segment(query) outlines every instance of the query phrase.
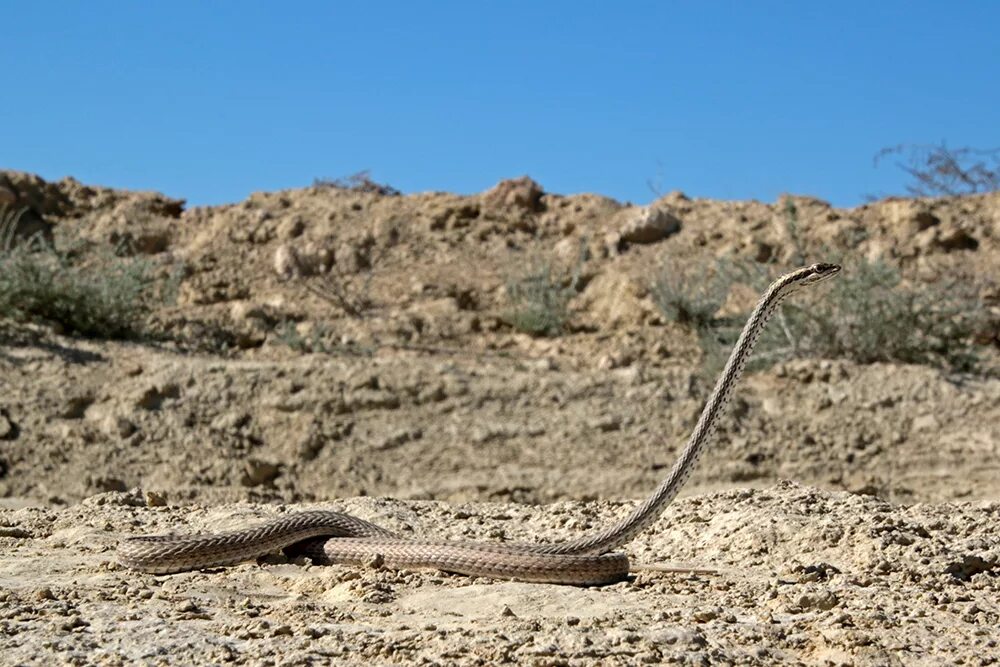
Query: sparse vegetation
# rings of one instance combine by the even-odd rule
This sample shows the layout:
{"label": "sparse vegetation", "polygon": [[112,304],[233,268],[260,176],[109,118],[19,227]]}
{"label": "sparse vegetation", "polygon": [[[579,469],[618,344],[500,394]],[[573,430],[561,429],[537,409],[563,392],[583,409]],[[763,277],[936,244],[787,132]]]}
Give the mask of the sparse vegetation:
{"label": "sparse vegetation", "polygon": [[844,259],[845,273],[831,284],[828,291],[807,305],[790,303],[784,309],[784,326],[776,327],[769,336],[770,347],[781,356],[806,356],[832,358],[848,358],[862,363],[891,362],[922,364],[963,371],[972,370],[979,360],[972,339],[982,323],[982,305],[971,289],[959,284],[935,285],[914,285],[903,282],[897,269],[882,261],[870,261],[864,258]]}
{"label": "sparse vegetation", "polygon": [[0,209],[0,318],[16,322],[38,321],[59,324],[66,332],[94,338],[129,338],[137,336],[145,319],[156,303],[167,298],[167,289],[157,290],[151,265],[144,260],[118,258],[111,249],[86,255],[77,248],[62,251],[39,235],[15,243],[14,231],[22,212]]}
{"label": "sparse vegetation", "polygon": [[551,262],[544,259],[534,259],[526,270],[508,280],[506,287],[510,307],[503,317],[506,322],[519,331],[533,335],[554,337],[563,334],[569,321],[568,303],[577,292],[582,259],[566,279],[558,275]]}
{"label": "sparse vegetation", "polygon": [[943,141],[940,145],[914,144],[902,144],[882,149],[873,159],[876,165],[889,156],[898,156],[902,159],[895,164],[912,177],[914,181],[906,186],[907,192],[915,196],[950,196],[1000,190],[1000,149],[950,148]]}
{"label": "sparse vegetation", "polygon": [[652,299],[667,319],[691,326],[699,331],[713,327],[717,313],[726,299],[730,286],[725,277],[727,273],[722,262],[716,262],[714,266],[707,264],[685,264],[664,261],[651,289]]}
{"label": "sparse vegetation", "polygon": [[364,170],[348,176],[336,178],[315,178],[312,186],[320,188],[330,188],[358,192],[373,193],[385,196],[398,196],[402,194],[399,190],[387,184],[379,183],[373,180],[369,170]]}
{"label": "sparse vegetation", "polygon": [[320,322],[309,328],[305,334],[300,332],[295,322],[287,320],[276,329],[277,340],[294,351],[305,354],[316,353],[333,355],[371,357],[375,349],[350,342],[335,341],[333,332],[328,325]]}
{"label": "sparse vegetation", "polygon": [[[963,371],[974,369],[979,361],[973,339],[983,325],[983,307],[971,288],[961,284],[913,285],[903,281],[898,270],[885,262],[858,257],[848,257],[838,260],[846,267],[843,273],[818,295],[804,295],[783,304],[772,324],[763,335],[752,365],[761,368],[786,359],[801,357],[846,358],[862,363],[891,362],[922,364]],[[781,272],[779,267],[747,261],[717,261],[714,267],[681,268],[675,263],[665,264],[653,287],[654,300],[666,318],[695,328],[706,360],[706,373],[715,372],[741,329],[747,313],[727,318],[716,315],[726,298],[730,284],[743,283],[761,292],[772,278]]]}
{"label": "sparse vegetation", "polygon": [[387,253],[387,248],[383,246],[378,252],[373,254],[374,241],[369,239],[354,249],[355,254],[354,263],[357,270],[353,276],[335,264],[327,272],[302,282],[303,288],[321,299],[334,306],[353,319],[365,319],[377,305],[372,297],[372,285],[376,269]]}

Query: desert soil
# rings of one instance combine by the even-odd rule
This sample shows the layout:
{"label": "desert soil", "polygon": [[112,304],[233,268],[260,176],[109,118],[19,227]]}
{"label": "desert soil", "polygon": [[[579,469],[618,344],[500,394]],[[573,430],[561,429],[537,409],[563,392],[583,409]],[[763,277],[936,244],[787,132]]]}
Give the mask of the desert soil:
{"label": "desert soil", "polygon": [[[0,344],[0,664],[656,664],[992,664],[1000,659],[1000,380],[996,370],[1000,325],[1000,195],[885,200],[845,210],[808,197],[783,197],[776,203],[700,201],[674,192],[643,208],[594,195],[559,196],[523,178],[470,197],[436,192],[404,196],[326,186],[255,195],[236,205],[192,209],[170,198],[0,171],[0,187],[33,210],[35,225],[51,225],[57,241],[118,246],[149,264],[161,281],[180,280],[176,301],[152,312],[146,337],[135,341],[85,340],[46,322],[5,327]],[[845,359],[794,359],[746,376],[707,456],[660,522],[625,548],[638,570],[626,581],[598,589],[506,582],[438,573],[314,566],[277,556],[259,563],[161,577],[131,572],[114,563],[115,544],[129,534],[221,531],[312,506],[342,509],[400,532],[460,539],[535,541],[567,539],[621,517],[663,477],[696,420],[709,388],[695,334],[660,314],[649,291],[661,266],[731,255],[786,265],[803,247],[816,258],[830,248],[886,260],[915,285],[956,278],[976,290],[993,325],[977,339],[984,366],[975,374],[897,363],[861,364]],[[543,259],[577,281],[566,332],[536,339],[508,325],[505,289],[512,276]],[[788,204],[795,205],[798,239],[789,235]],[[756,298],[733,289],[734,309]],[[665,564],[695,569],[686,573],[657,571]]]}

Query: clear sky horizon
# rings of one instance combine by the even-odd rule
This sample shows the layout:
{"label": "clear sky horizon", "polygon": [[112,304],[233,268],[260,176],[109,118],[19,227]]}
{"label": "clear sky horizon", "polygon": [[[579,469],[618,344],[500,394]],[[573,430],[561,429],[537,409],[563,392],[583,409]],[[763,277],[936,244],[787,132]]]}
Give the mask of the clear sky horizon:
{"label": "clear sky horizon", "polygon": [[858,205],[868,195],[904,194],[907,177],[889,161],[873,166],[878,149],[906,142],[994,148],[1000,145],[1000,59],[996,52],[1000,3],[984,0],[955,3],[885,0],[877,2],[450,2],[271,2],[5,2],[0,117],[0,168],[34,172],[51,181],[69,175],[87,183],[167,193],[196,205],[238,202],[254,191],[307,186],[317,177],[341,177],[363,170],[405,192],[427,191],[479,192],[506,178],[529,174],[551,193],[594,192],[639,204],[651,201],[654,188],[702,197],[772,201],[782,192],[817,196],[840,206]]}

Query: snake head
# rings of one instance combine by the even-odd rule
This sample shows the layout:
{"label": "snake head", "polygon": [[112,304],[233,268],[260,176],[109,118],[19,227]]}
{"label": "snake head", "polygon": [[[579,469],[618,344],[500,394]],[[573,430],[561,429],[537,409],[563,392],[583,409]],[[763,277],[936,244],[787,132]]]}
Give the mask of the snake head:
{"label": "snake head", "polygon": [[811,285],[825,280],[838,274],[842,268],[840,265],[829,263],[817,263],[801,270],[808,273],[802,277],[802,285]]}
{"label": "snake head", "polygon": [[776,291],[780,299],[805,287],[814,285],[834,276],[842,270],[840,265],[829,263],[817,263],[807,267],[803,267],[783,276],[770,288]]}

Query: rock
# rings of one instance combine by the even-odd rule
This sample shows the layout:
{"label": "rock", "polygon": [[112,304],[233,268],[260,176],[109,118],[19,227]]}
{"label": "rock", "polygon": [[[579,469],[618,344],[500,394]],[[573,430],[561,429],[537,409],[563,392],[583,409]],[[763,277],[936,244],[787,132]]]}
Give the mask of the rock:
{"label": "rock", "polygon": [[211,421],[211,428],[216,431],[233,432],[237,432],[251,422],[251,417],[249,413],[241,411],[230,411],[221,414]]}
{"label": "rock", "polygon": [[934,430],[939,428],[939,423],[936,417],[932,414],[924,414],[913,418],[911,425],[911,430],[915,432],[930,430]]}
{"label": "rock", "polygon": [[242,330],[234,332],[234,343],[240,349],[244,350],[256,348],[263,346],[267,339],[267,333],[263,327],[253,326],[248,326]]}
{"label": "rock", "polygon": [[378,242],[383,246],[390,246],[395,244],[400,240],[401,229],[404,225],[404,222],[394,217],[384,217],[376,219],[373,225],[373,235]]}
{"label": "rock", "polygon": [[89,394],[82,394],[78,395],[71,395],[66,397],[65,402],[62,408],[58,413],[59,417],[65,419],[79,419],[83,418],[86,411],[94,401],[94,397]]}
{"label": "rock", "polygon": [[180,389],[177,384],[169,383],[161,387],[157,386],[150,386],[146,388],[136,401],[135,405],[140,408],[148,410],[158,410],[166,399],[177,399],[180,395]]}
{"label": "rock", "polygon": [[0,205],[13,205],[17,200],[17,195],[7,186],[0,185]]}
{"label": "rock", "polygon": [[245,322],[249,320],[258,320],[266,323],[272,320],[265,307],[257,303],[246,301],[235,301],[230,307],[230,317],[235,322]]}
{"label": "rock", "polygon": [[162,507],[167,505],[166,497],[162,494],[154,491],[147,490],[143,494],[147,507]]}
{"label": "rock", "polygon": [[366,247],[354,243],[344,242],[338,246],[335,252],[335,262],[338,272],[344,274],[354,274],[370,267],[367,249]]}
{"label": "rock", "polygon": [[668,211],[662,208],[642,208],[629,214],[619,227],[621,242],[643,244],[657,242],[678,232],[681,227],[681,221]]}
{"label": "rock", "polygon": [[137,253],[145,255],[150,255],[157,254],[167,251],[170,245],[170,237],[168,232],[164,231],[162,232],[151,232],[139,234],[132,240],[131,247]]}
{"label": "rock", "polygon": [[624,242],[620,233],[616,231],[609,231],[604,235],[603,242],[603,248],[606,257],[615,257],[620,254],[624,246]]}
{"label": "rock", "polygon": [[73,209],[73,205],[59,184],[48,182],[36,175],[23,172],[11,171],[0,171],[0,186],[15,195],[15,205],[30,208],[40,216],[60,216],[64,215]]}
{"label": "rock", "polygon": [[0,412],[0,440],[16,438],[17,433],[17,429],[16,427],[3,412]]}
{"label": "rock", "polygon": [[570,236],[563,239],[556,243],[553,249],[553,252],[560,266],[570,270],[574,269],[591,258],[590,250],[586,243],[586,239],[583,239]]}
{"label": "rock", "polygon": [[242,485],[252,487],[271,483],[280,473],[280,466],[274,463],[257,459],[248,459],[244,465],[244,474],[241,480]]}
{"label": "rock", "polygon": [[803,611],[813,609],[825,611],[832,609],[838,605],[840,601],[837,595],[829,590],[824,589],[819,591],[810,593],[804,593],[794,600],[793,607],[794,609]]}
{"label": "rock", "polygon": [[[127,438],[132,435],[137,431],[137,426],[125,417],[114,415],[109,415],[101,422],[101,428],[104,433],[112,437]],[[123,489],[102,489],[105,490],[125,490]]]}
{"label": "rock", "polygon": [[603,272],[598,274],[590,281],[582,294],[578,299],[580,308],[590,316],[595,324],[601,328],[612,329],[634,325],[641,325],[655,309],[651,301],[643,296],[644,290],[643,286],[627,274],[613,272]]}
{"label": "rock", "polygon": [[915,200],[906,199],[886,202],[885,214],[891,227],[895,232],[894,236],[901,241],[906,241],[922,231],[940,224],[940,219],[934,215],[925,203]]}
{"label": "rock", "polygon": [[936,240],[935,245],[947,252],[958,250],[976,250],[979,246],[979,241],[965,230],[955,227],[948,229],[942,229]]}
{"label": "rock", "polygon": [[544,192],[540,185],[527,176],[518,178],[503,180],[482,195],[483,202],[494,208],[519,208],[531,212],[541,212],[544,208],[541,200]]}
{"label": "rock", "polygon": [[429,202],[425,214],[429,221],[428,230],[435,231],[468,227],[472,221],[480,216],[481,212],[480,205],[476,202],[463,197],[449,196],[441,200]]}
{"label": "rock", "polygon": [[110,492],[119,493],[124,493],[128,491],[128,487],[124,481],[115,477],[97,477],[89,480],[89,487],[95,489],[99,492],[106,493]]}
{"label": "rock", "polygon": [[285,220],[279,224],[277,232],[279,237],[286,240],[290,240],[298,237],[302,235],[306,228],[306,223],[301,215],[293,215],[292,217]]}
{"label": "rock", "polygon": [[273,267],[276,274],[283,280],[287,280],[305,275],[304,267],[294,247],[288,244],[282,244],[275,251],[273,262]]}

